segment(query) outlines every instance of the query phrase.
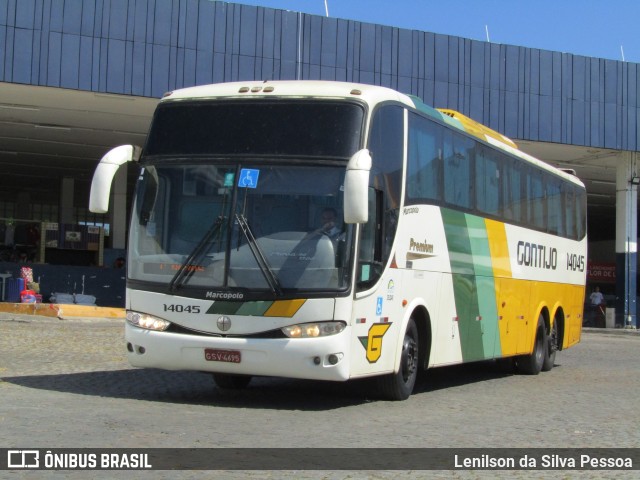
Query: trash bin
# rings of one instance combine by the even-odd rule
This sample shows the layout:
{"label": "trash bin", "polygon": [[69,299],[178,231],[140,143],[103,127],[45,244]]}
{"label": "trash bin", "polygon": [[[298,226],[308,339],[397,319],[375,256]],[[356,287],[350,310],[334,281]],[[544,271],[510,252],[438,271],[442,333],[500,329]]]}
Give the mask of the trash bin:
{"label": "trash bin", "polygon": [[21,293],[24,289],[24,280],[21,278],[8,278],[7,281],[6,298],[7,302],[14,303],[19,303]]}
{"label": "trash bin", "polygon": [[615,308],[606,308],[606,314],[605,312],[606,322],[606,328],[615,328]]}

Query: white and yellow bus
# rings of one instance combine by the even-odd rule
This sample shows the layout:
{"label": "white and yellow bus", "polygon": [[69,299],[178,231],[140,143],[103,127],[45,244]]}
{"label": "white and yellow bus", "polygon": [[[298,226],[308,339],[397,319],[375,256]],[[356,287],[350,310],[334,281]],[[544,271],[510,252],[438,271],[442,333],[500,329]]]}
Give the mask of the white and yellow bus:
{"label": "white and yellow bus", "polygon": [[339,381],[376,376],[382,397],[403,400],[412,393],[419,369],[509,357],[520,372],[532,374],[553,368],[556,352],[580,342],[585,282],[586,229],[586,194],[581,181],[520,151],[509,139],[453,111],[432,109],[417,99],[383,87],[335,82],[286,81],[230,83],[189,88],[168,93],[158,104],[144,148],[123,145],[106,154],[97,168],[92,184],[91,211],[107,211],[111,181],[120,164],[137,160],[141,168],[131,220],[127,265],[126,344],[132,366],[211,372],[219,388],[243,388],[254,375]]}

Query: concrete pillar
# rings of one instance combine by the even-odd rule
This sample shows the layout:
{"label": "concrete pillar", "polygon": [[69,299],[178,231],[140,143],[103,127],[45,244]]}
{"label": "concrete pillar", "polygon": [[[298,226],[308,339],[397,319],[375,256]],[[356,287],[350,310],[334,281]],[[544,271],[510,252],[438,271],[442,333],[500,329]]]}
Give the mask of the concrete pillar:
{"label": "concrete pillar", "polygon": [[637,193],[638,185],[632,183],[632,178],[640,178],[640,172],[637,168],[637,154],[633,152],[623,152],[618,159],[616,177],[616,299],[616,325],[631,327],[637,327],[636,307],[637,281]]}
{"label": "concrete pillar", "polygon": [[70,177],[63,177],[61,183],[61,188],[59,210],[59,222],[62,224],[71,224],[75,223],[74,212],[74,178]]}
{"label": "concrete pillar", "polygon": [[112,185],[112,207],[110,211],[110,224],[111,248],[124,249],[126,245],[127,215],[127,165],[125,164],[119,168]]}

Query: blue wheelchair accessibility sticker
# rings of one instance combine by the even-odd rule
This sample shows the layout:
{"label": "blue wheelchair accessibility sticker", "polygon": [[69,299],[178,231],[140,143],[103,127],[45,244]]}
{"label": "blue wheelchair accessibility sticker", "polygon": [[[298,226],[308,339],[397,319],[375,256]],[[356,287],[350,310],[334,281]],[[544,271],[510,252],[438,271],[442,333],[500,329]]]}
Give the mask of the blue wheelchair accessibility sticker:
{"label": "blue wheelchair accessibility sticker", "polygon": [[241,169],[238,182],[238,187],[247,188],[257,188],[259,173],[261,172],[257,169]]}
{"label": "blue wheelchair accessibility sticker", "polygon": [[383,302],[383,298],[381,297],[377,297],[376,310],[376,315],[380,315],[382,314]]}

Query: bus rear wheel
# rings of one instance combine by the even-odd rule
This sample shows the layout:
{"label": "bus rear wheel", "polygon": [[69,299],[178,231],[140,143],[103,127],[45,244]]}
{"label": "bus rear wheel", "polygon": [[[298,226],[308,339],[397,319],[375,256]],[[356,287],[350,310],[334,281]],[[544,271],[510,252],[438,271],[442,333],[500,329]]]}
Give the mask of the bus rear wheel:
{"label": "bus rear wheel", "polygon": [[547,340],[546,349],[542,371],[548,371],[552,369],[554,365],[555,361],[556,353],[558,349],[558,322],[557,317],[553,323],[550,334],[547,336]]}
{"label": "bus rear wheel", "polygon": [[213,373],[213,379],[218,388],[225,389],[238,390],[243,389],[248,386],[252,378],[250,375],[235,375],[231,374]]}
{"label": "bus rear wheel", "polygon": [[547,337],[543,317],[540,313],[538,320],[533,350],[531,354],[519,356],[516,361],[518,370],[521,373],[529,375],[538,375],[542,369],[547,353]]}
{"label": "bus rear wheel", "polygon": [[400,362],[400,367],[398,372],[383,376],[378,378],[378,388],[379,392],[385,399],[392,400],[404,400],[408,398],[413,391],[416,381],[418,372],[419,346],[419,342],[418,331],[414,320],[410,319],[406,329],[403,341]]}

